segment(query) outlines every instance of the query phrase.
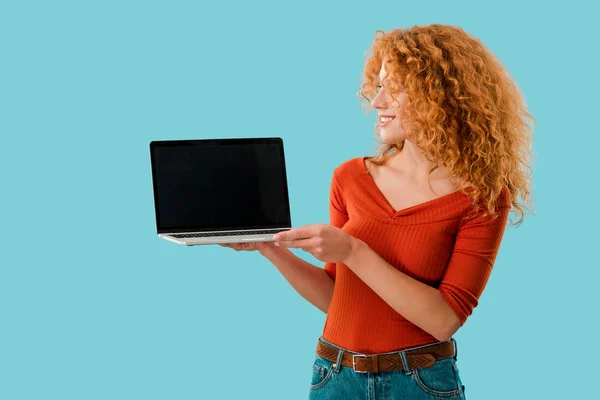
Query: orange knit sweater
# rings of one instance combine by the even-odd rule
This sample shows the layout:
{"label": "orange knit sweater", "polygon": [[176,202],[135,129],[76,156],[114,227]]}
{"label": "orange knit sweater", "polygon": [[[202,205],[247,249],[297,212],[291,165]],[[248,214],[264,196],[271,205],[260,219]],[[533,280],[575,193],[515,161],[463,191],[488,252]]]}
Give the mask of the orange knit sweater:
{"label": "orange knit sweater", "polygon": [[[364,242],[392,266],[413,278],[438,289],[447,303],[463,324],[476,306],[490,275],[502,238],[511,206],[509,190],[505,187],[497,202],[499,217],[493,220],[476,217],[462,222],[460,218],[473,209],[472,201],[468,195],[458,191],[396,212],[370,176],[364,163],[364,157],[349,159],[335,169],[331,183],[330,200],[330,223]],[[324,268],[335,284],[323,331],[323,339],[344,348],[361,353],[382,353],[437,342],[435,338],[406,319],[392,308],[343,263],[325,263]]]}

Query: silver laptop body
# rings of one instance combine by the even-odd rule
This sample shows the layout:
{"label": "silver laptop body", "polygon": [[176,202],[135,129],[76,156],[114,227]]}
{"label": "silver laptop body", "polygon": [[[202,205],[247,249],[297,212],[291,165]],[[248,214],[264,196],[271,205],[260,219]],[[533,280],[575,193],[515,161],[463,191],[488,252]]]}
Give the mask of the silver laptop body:
{"label": "silver laptop body", "polygon": [[212,139],[151,141],[150,146],[156,224],[158,237],[178,244],[187,245],[272,241],[274,234],[291,229],[291,220],[283,144],[282,138],[235,138],[231,139]]}

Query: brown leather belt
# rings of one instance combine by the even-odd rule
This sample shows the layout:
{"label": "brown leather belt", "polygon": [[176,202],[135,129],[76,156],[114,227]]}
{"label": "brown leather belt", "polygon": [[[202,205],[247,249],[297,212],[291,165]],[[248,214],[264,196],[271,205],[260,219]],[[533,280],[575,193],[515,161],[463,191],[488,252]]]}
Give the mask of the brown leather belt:
{"label": "brown leather belt", "polygon": [[[362,373],[395,370],[404,370],[402,359],[399,353],[387,354],[355,354],[343,352],[341,365],[351,368],[356,372]],[[454,355],[454,345],[452,340],[418,349],[407,351],[405,354],[410,370],[417,368],[427,368],[435,364],[438,359],[445,358]],[[338,353],[338,349],[318,340],[316,354],[334,363],[337,363]]]}

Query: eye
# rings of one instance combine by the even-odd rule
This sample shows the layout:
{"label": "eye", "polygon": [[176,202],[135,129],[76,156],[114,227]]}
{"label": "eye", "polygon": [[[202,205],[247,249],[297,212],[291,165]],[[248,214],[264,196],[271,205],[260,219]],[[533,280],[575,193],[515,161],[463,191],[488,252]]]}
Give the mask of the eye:
{"label": "eye", "polygon": [[381,85],[377,85],[376,87],[378,91],[383,87]]}

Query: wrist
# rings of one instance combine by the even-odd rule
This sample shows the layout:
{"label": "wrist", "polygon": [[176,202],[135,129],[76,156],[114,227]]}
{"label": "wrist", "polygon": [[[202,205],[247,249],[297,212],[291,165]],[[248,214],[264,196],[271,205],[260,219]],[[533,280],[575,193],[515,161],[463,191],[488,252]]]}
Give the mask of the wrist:
{"label": "wrist", "polygon": [[353,265],[354,261],[366,245],[362,240],[356,238],[351,236],[350,249],[346,257],[342,262],[350,268],[350,265]]}

